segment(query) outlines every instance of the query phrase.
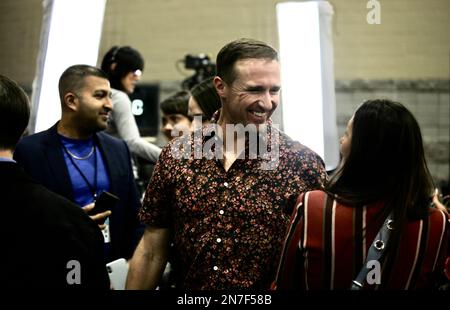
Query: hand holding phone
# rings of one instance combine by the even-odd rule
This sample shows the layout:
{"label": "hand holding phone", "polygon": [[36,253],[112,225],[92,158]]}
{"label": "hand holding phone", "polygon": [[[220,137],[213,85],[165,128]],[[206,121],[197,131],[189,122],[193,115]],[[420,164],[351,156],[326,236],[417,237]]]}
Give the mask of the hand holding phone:
{"label": "hand holding phone", "polygon": [[[114,206],[120,199],[116,196],[106,191],[105,191],[100,194],[100,195],[95,202],[95,205],[93,209],[89,211],[88,215],[93,215],[101,213],[108,211],[110,211]],[[107,218],[102,218],[96,221],[103,223],[106,219]]]}

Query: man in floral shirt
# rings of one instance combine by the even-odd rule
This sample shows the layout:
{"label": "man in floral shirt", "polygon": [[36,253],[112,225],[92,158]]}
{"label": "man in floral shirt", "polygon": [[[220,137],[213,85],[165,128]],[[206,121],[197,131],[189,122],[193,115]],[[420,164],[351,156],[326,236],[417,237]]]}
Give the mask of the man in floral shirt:
{"label": "man in floral shirt", "polygon": [[222,102],[222,109],[216,113],[210,125],[174,140],[163,149],[145,196],[139,219],[148,225],[144,235],[130,263],[130,269],[127,280],[127,289],[155,288],[165,267],[169,245],[172,240],[180,265],[180,288],[195,289],[267,288],[273,279],[288,221],[288,212],[292,209],[299,192],[319,188],[326,177],[322,159],[308,148],[292,140],[271,124],[270,117],[279,104],[280,72],[277,52],[265,43],[249,39],[240,39],[227,44],[217,55],[217,75],[213,81]]}

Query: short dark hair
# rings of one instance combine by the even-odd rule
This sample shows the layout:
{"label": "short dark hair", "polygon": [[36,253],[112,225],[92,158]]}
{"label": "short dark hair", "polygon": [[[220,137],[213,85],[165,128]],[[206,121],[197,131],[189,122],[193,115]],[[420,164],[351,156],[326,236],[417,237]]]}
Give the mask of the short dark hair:
{"label": "short dark hair", "polygon": [[62,105],[64,102],[64,97],[66,93],[71,92],[77,92],[84,87],[84,79],[89,76],[94,76],[106,79],[109,79],[105,72],[98,68],[93,66],[80,64],[82,65],[74,65],[66,69],[62,74],[59,80],[59,94]]}
{"label": "short dark hair", "polygon": [[434,186],[426,162],[420,128],[417,121],[409,110],[400,103],[385,99],[376,99],[364,102],[356,111],[353,120],[353,129],[349,154],[330,181],[328,190],[354,205],[362,205],[379,201],[384,201],[389,208],[398,210],[397,218],[407,216],[414,218],[422,218],[426,216]]}
{"label": "short dark hair", "polygon": [[[117,46],[114,46],[105,54],[101,64],[101,69],[108,75],[111,87],[123,91],[124,89],[121,82],[122,78],[126,76],[129,72],[133,72],[137,70],[144,71],[144,60],[140,53],[135,49],[129,46],[125,46],[121,47]],[[116,63],[116,67],[112,71],[111,66],[114,63]]]}
{"label": "short dark hair", "polygon": [[190,95],[189,92],[185,91],[178,91],[178,92],[164,100],[160,103],[161,110],[166,114],[170,115],[171,114],[181,114],[191,119],[191,118],[188,114],[188,103]]}
{"label": "short dark hair", "polygon": [[29,98],[21,87],[14,81],[5,76],[0,75],[0,149],[13,150],[23,134],[28,124],[30,113]]}
{"label": "short dark hair", "polygon": [[192,88],[191,93],[193,97],[196,101],[204,114],[205,118],[209,120],[217,110],[221,108],[222,104],[219,96],[215,88],[213,81],[213,76],[204,80]]}
{"label": "short dark hair", "polygon": [[234,65],[237,61],[247,59],[261,59],[278,60],[278,54],[276,50],[264,42],[252,39],[243,38],[231,42],[224,46],[219,52],[216,59],[217,75],[228,84],[232,84],[236,77],[234,70]]}

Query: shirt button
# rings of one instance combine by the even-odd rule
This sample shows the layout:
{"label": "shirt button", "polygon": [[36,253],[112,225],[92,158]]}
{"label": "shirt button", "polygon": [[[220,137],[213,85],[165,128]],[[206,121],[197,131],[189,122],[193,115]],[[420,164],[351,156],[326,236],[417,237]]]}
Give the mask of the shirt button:
{"label": "shirt button", "polygon": [[223,212],[225,211],[221,210],[220,209],[219,214],[223,215],[225,213]]}
{"label": "shirt button", "polygon": [[216,241],[219,243],[222,241],[221,238],[217,238]]}
{"label": "shirt button", "polygon": [[215,267],[214,265],[213,270],[217,271],[219,269],[216,265]]}
{"label": "shirt button", "polygon": [[228,187],[229,183],[228,185],[228,182],[224,182],[223,185],[226,187]]}

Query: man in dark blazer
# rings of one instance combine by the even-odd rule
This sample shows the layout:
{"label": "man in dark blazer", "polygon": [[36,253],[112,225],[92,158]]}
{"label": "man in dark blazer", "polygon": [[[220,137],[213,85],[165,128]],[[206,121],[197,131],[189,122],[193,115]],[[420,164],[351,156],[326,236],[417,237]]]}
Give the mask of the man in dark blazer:
{"label": "man in dark blazer", "polygon": [[106,261],[111,261],[122,257],[127,258],[131,256],[143,230],[137,219],[137,214],[140,204],[134,179],[129,151],[124,141],[114,138],[101,131],[107,127],[108,114],[112,107],[110,86],[106,75],[100,69],[85,65],[75,65],[67,69],[60,78],[59,85],[62,113],[61,120],[48,130],[23,138],[17,146],[14,157],[26,172],[49,189],[75,202],[91,215],[95,208],[95,200],[104,191],[110,192],[120,199],[117,203],[110,205],[110,211],[102,212],[91,216],[99,225],[104,235]]}
{"label": "man in dark blazer", "polygon": [[40,288],[109,288],[109,281],[103,258],[103,238],[97,226],[79,207],[63,197],[51,192],[30,178],[12,158],[14,148],[26,128],[30,114],[28,98],[24,92],[15,82],[0,74],[0,205],[2,210],[0,230],[0,240],[2,251],[0,258],[2,269],[2,285],[11,288],[35,289]]}

